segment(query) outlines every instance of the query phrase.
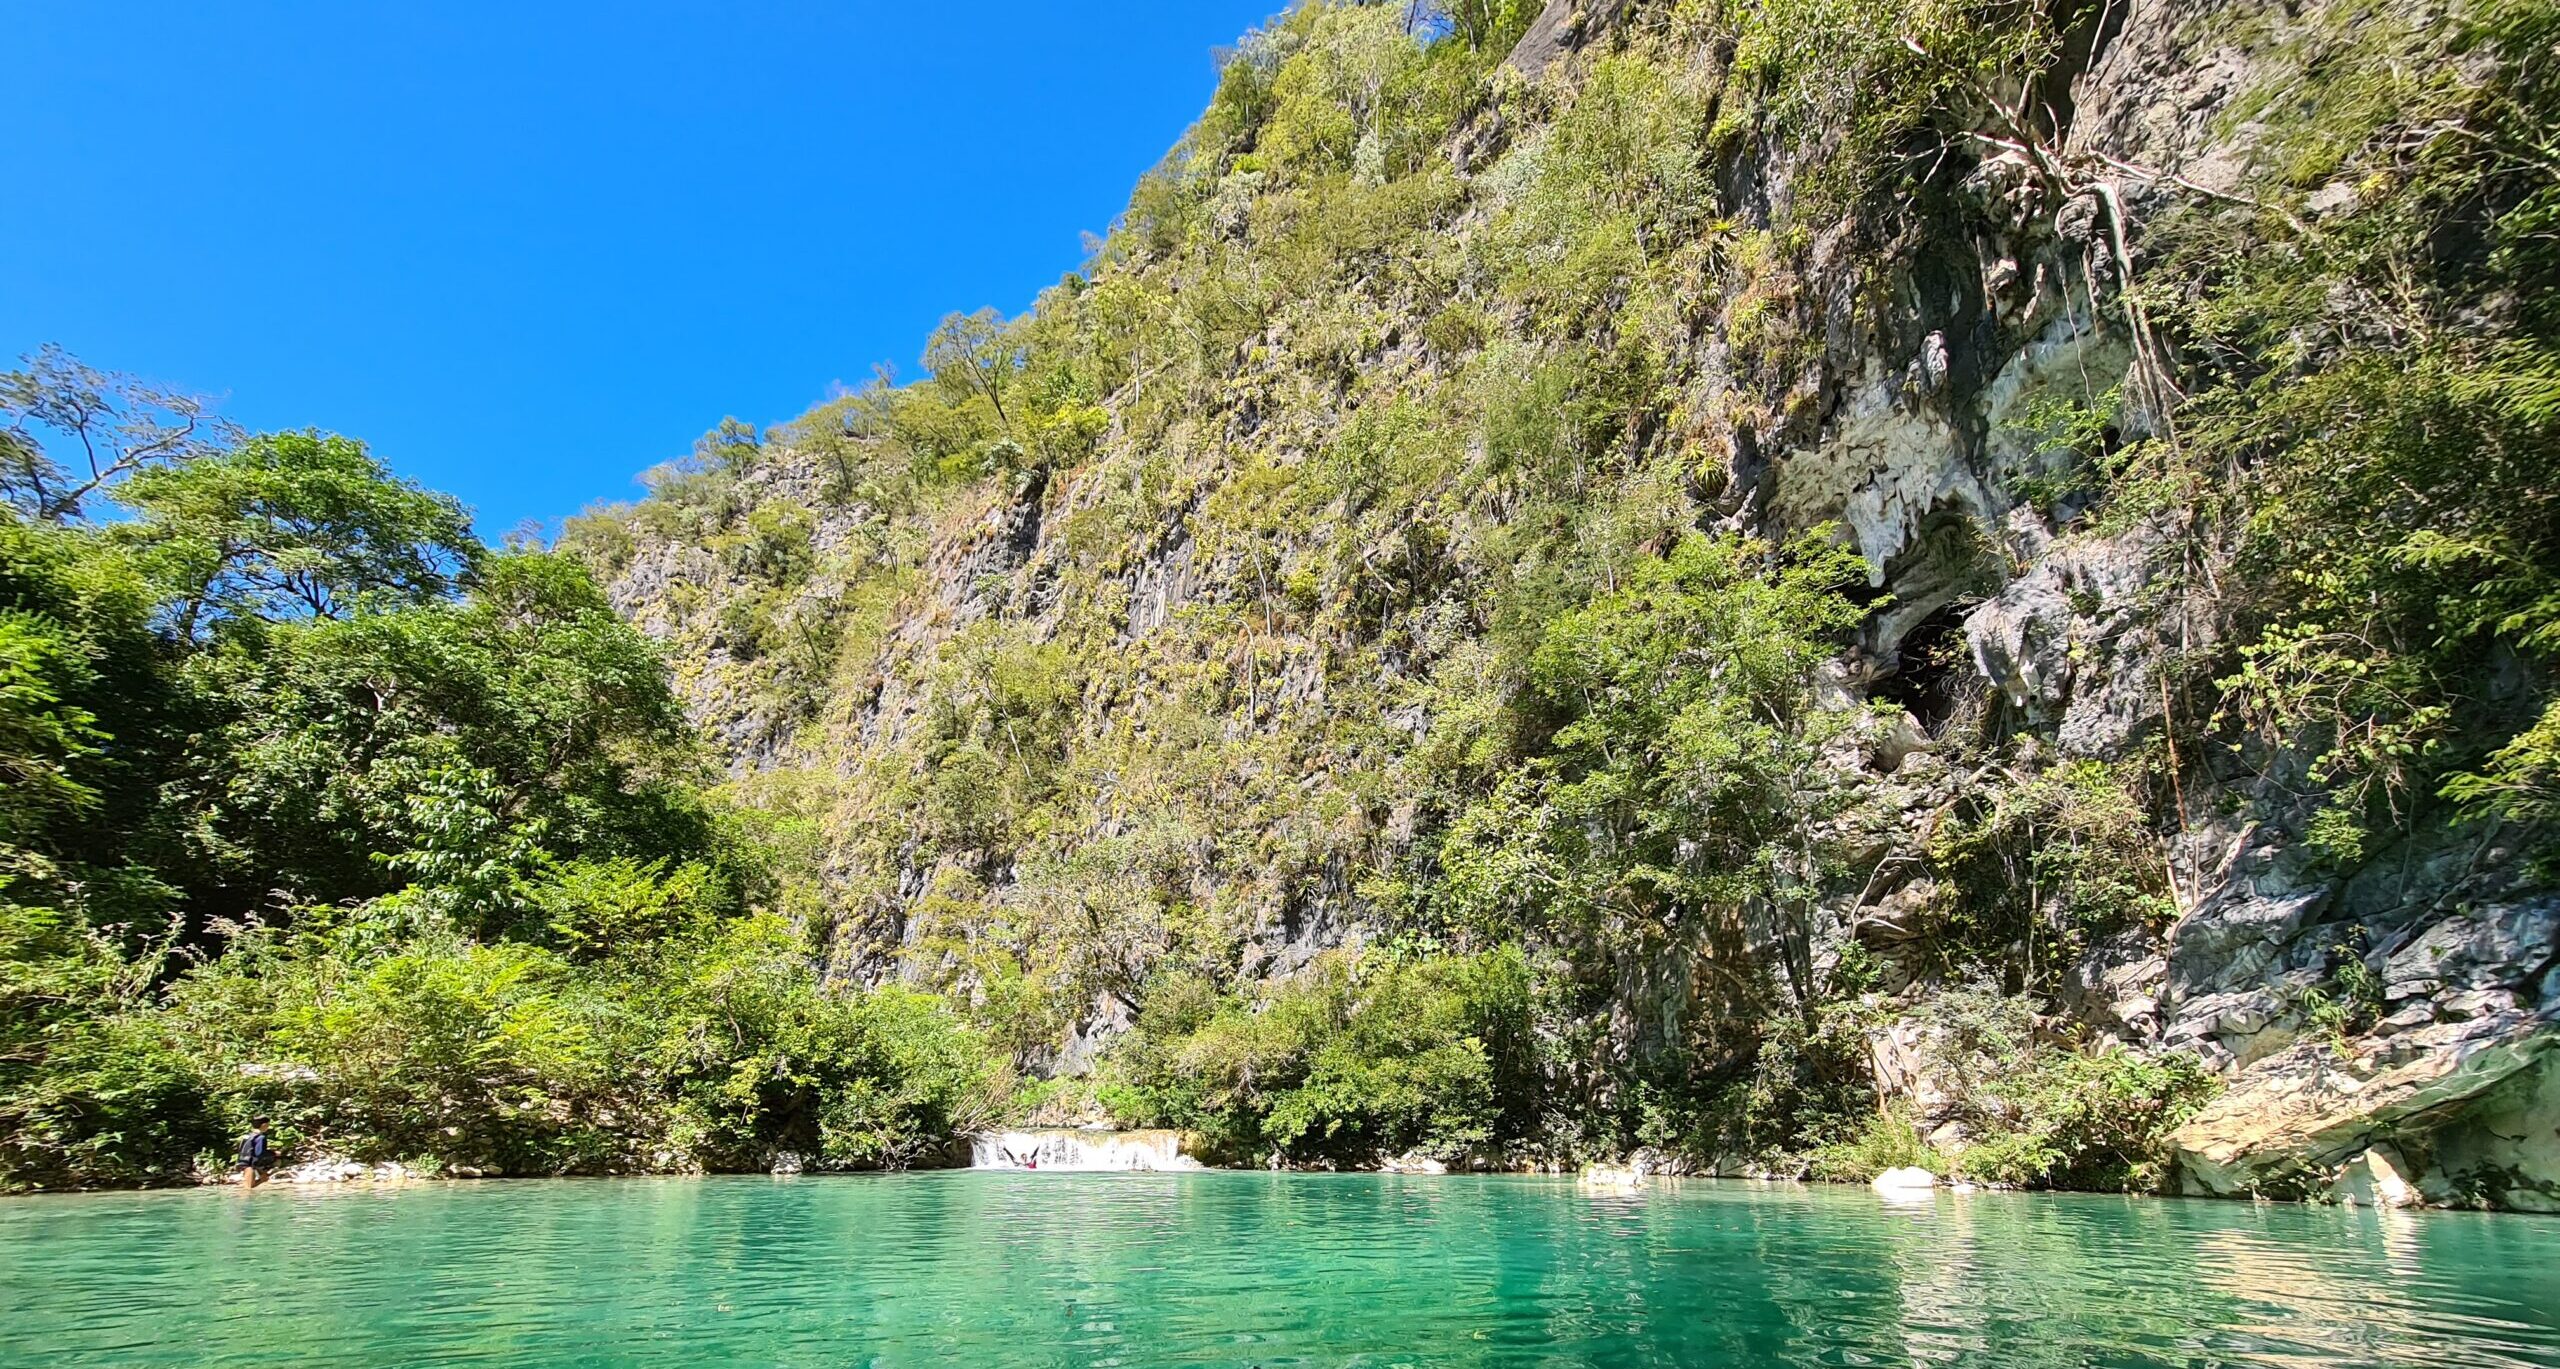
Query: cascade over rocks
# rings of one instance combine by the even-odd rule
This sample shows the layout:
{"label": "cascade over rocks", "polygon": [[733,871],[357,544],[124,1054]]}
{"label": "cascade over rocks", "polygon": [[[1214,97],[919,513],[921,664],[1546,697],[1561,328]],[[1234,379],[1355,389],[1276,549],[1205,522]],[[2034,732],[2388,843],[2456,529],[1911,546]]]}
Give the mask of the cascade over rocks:
{"label": "cascade over rocks", "polygon": [[1054,1128],[979,1133],[969,1138],[970,1167],[980,1169],[1010,1169],[1067,1172],[1102,1171],[1127,1172],[1195,1170],[1203,1168],[1198,1160],[1184,1153],[1180,1134],[1161,1130],[1125,1132]]}

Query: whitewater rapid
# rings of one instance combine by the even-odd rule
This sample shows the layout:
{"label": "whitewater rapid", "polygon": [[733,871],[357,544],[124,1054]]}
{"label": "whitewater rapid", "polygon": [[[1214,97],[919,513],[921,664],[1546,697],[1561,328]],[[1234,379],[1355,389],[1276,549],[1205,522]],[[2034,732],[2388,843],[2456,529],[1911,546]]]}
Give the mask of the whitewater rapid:
{"label": "whitewater rapid", "polygon": [[1059,1128],[1036,1128],[977,1133],[971,1137],[971,1168],[1073,1172],[1199,1170],[1204,1166],[1182,1152],[1179,1133],[1171,1130],[1106,1131]]}

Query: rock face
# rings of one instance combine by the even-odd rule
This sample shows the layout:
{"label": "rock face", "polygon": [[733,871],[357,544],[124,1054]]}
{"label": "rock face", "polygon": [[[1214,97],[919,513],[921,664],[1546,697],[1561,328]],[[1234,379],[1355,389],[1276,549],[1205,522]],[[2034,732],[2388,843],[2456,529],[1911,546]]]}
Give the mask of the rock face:
{"label": "rock face", "polygon": [[1506,64],[1526,77],[1536,78],[1574,51],[1593,42],[1621,17],[1628,0],[1549,0],[1509,55]]}
{"label": "rock face", "polygon": [[[2376,1144],[2390,1144],[2416,1165],[2397,1170],[2431,1203],[2551,1210],[2560,1203],[2560,1132],[2549,1107],[2560,1021],[2552,967],[2560,949],[2560,907],[2546,895],[2442,911],[2376,906],[2392,895],[2370,882],[2307,883],[2279,853],[2262,849],[2171,933],[2168,1039],[2228,1062],[2231,1090],[2175,1136],[2185,1186],[2195,1193],[2311,1196],[2352,1181],[2353,1161]],[[2352,1038],[2314,1028],[2305,1005],[2343,946],[2373,986],[2368,1028]]]}
{"label": "rock face", "polygon": [[[2408,831],[2358,869],[2338,870],[2306,845],[2302,755],[2181,752],[2163,739],[2177,662],[2210,656],[2220,620],[2180,564],[2195,536],[2166,515],[2092,520],[2043,426],[2055,406],[2109,404],[2108,445],[2158,433],[2121,303],[2127,259],[2106,230],[2111,202],[2140,230],[2183,200],[2232,193],[2261,160],[2238,104],[2321,7],[2246,0],[2137,0],[2090,9],[2049,83],[2056,156],[2088,173],[2067,195],[2015,149],[1947,158],[1908,223],[1818,223],[1747,276],[1711,263],[1655,307],[1678,320],[1672,360],[1643,382],[1677,398],[1662,426],[1627,438],[1677,446],[1683,466],[1607,509],[1617,520],[1672,503],[1690,526],[1782,539],[1830,525],[1863,556],[1879,609],[1824,678],[1830,704],[1879,712],[1832,760],[1863,801],[1831,838],[1851,874],[1819,889],[1811,921],[1827,964],[1863,957],[1889,1005],[1940,987],[1929,948],[1957,894],[1942,851],[1956,812],[2013,773],[2141,761],[2162,781],[2140,854],[2119,862],[2154,910],[2081,946],[2037,1016],[2054,1035],[2203,1057],[2228,1090],[2178,1134],[2179,1185],[2191,1192],[2560,1208],[2560,902],[2500,833]],[[1473,261],[1537,177],[1544,139],[1600,61],[1678,28],[1663,4],[1552,0],[1511,53],[1502,80],[1536,91],[1461,125],[1440,152],[1449,206],[1365,265],[1279,301],[1176,402],[1111,394],[1092,454],[992,475],[898,510],[834,479],[813,444],[768,446],[715,502],[653,498],[601,556],[616,605],[671,648],[687,698],[745,788],[829,823],[823,936],[840,979],[930,978],[965,997],[992,992],[975,959],[991,947],[1070,970],[1054,1038],[1021,1053],[1036,1073],[1081,1077],[1132,1027],[1148,973],[1175,960],[1248,985],[1386,935],[1378,877],[1426,861],[1448,801],[1433,780],[1478,738],[1451,685],[1493,675],[1493,635],[1465,581],[1497,562],[1513,509],[1470,506],[1457,474],[1413,508],[1373,509],[1356,493],[1280,516],[1283,497],[1353,460],[1407,460],[1405,447],[1361,445],[1376,414],[1430,411],[1468,357],[1530,337],[1532,317],[1460,310],[1442,259]],[[1744,138],[1715,167],[1716,232],[1765,231],[1831,149]],[[1589,1053],[1620,1060],[1653,1048],[1696,981],[1670,960],[1625,969]],[[1001,765],[1046,745],[1066,796],[1030,837],[974,828],[972,799],[1004,786]],[[1913,1018],[1870,1033],[1879,1093],[1929,1115],[1951,1092]],[[980,1157],[1043,1156],[1042,1168],[1176,1162],[1178,1147],[1050,1132],[980,1138]],[[1239,161],[1210,196],[1222,250],[1244,251],[1277,216],[1306,213]],[[1642,50],[1677,79],[1702,79],[1733,56],[1712,44]],[[806,664],[791,645],[825,613],[855,621]],[[1076,285],[1104,292],[1144,276],[1142,251]],[[1470,434],[1443,457],[1472,481],[1487,438]]]}
{"label": "rock face", "polygon": [[[2341,1191],[2376,1203],[2377,1183],[2406,1199],[2412,1190],[2439,1204],[2491,1205],[2550,1210],[2560,1203],[2560,1132],[2549,1125],[2552,1064],[2560,1039],[2550,1020],[2520,1013],[2433,1025],[2393,1036],[2362,1058],[2344,1060],[2330,1041],[2305,1040],[2241,1073],[2230,1091],[2183,1127],[2175,1137],[2182,1178],[2189,1192],[2227,1196],[2248,1193],[2301,1197]],[[2517,1131],[2498,1131],[2501,1119]]]}
{"label": "rock face", "polygon": [[2406,1161],[2389,1145],[2377,1145],[2346,1165],[2331,1187],[2328,1197],[2343,1205],[2382,1208],[2402,1208],[2420,1205],[2422,1200],[2419,1190],[2406,1177]]}

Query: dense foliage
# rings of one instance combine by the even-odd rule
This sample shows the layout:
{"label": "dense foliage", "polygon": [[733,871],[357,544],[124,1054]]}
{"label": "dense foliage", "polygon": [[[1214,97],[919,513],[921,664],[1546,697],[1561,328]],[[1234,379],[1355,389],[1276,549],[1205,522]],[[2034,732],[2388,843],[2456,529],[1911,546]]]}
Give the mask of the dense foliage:
{"label": "dense foliage", "polygon": [[[840,1166],[928,1161],[1003,1096],[1004,1074],[975,1034],[930,996],[828,993],[782,907],[794,842],[788,827],[714,803],[657,651],[613,614],[582,564],[547,552],[482,548],[456,503],[395,478],[355,440],[307,432],[168,440],[196,407],[49,352],[7,380],[17,478],[0,531],[0,1093],[0,1185],[149,1182],[185,1177],[263,1110],[302,1151],[514,1173],[765,1164],[785,1149]],[[151,459],[103,463],[93,484],[66,473],[57,452],[147,445]]]}
{"label": "dense foliage", "polygon": [[[2294,45],[2290,65],[2312,79],[2269,89],[2265,110],[2281,131],[2281,187],[2299,196],[2328,190],[2329,213],[2289,224],[2192,213],[2171,226],[2166,272],[2192,272],[2199,282],[2162,309],[2212,362],[2199,368],[2188,441],[2240,469],[2220,491],[2246,585],[2235,608],[2250,637],[2228,684],[2233,714],[2271,739],[2308,741],[2327,801],[2314,835],[2335,857],[2351,863],[2391,829],[2440,816],[2443,797],[2471,814],[2536,825],[2560,810],[2560,699],[2550,687],[2560,640],[2560,495],[2551,454],[2560,442],[2560,252],[2552,237],[2560,186],[2548,149],[2560,132],[2560,12],[2528,0],[2491,0],[2444,24],[2380,7],[2346,5]],[[2251,239],[2272,239],[2278,251],[2246,251]],[[2175,471],[2173,452],[2148,458]]]}
{"label": "dense foliage", "polygon": [[1267,1156],[1355,1165],[1418,1151],[1447,1162],[1526,1139],[1535,1119],[1519,1114],[1534,1089],[1528,968],[1517,949],[1466,957],[1326,957],[1258,1003],[1220,992],[1203,980],[1188,975],[1154,988],[1135,1031],[1118,1052],[1105,1091],[1117,1111],[1183,1127],[1208,1156],[1248,1161]]}

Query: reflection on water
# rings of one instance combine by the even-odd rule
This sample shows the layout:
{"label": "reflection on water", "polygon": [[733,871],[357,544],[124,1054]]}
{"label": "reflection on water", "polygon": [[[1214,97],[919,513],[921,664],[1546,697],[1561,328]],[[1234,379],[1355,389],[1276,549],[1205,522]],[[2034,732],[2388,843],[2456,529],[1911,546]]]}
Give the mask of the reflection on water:
{"label": "reflection on water", "polygon": [[0,1206],[0,1365],[941,1365],[2206,1365],[2560,1366],[2560,1220],[2070,1196],[1979,1194],[1890,1207],[1862,1189],[1698,1182],[1600,1196],[1564,1180],[1361,1176],[965,1173],[910,1176],[428,1185],[395,1190],[214,1192],[21,1199]]}

